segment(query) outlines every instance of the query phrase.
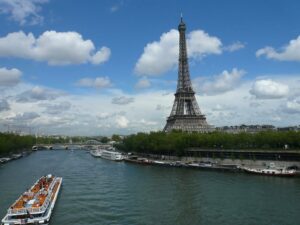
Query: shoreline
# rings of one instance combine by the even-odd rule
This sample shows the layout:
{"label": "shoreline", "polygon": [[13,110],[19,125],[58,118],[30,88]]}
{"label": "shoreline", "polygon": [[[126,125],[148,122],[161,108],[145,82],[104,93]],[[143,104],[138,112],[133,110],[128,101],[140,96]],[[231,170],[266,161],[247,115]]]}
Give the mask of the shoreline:
{"label": "shoreline", "polygon": [[166,156],[160,156],[160,159],[157,155],[154,157],[146,157],[142,155],[136,154],[124,158],[124,162],[145,165],[161,166],[168,167],[181,167],[194,169],[205,170],[230,171],[228,172],[244,172],[242,168],[245,167],[260,169],[265,168],[271,164],[275,164],[277,168],[285,168],[292,167],[297,168],[295,177],[300,177],[300,163],[299,161],[261,160],[253,160],[245,159],[247,160],[237,159],[224,159],[220,158],[200,157],[177,157],[172,159]]}

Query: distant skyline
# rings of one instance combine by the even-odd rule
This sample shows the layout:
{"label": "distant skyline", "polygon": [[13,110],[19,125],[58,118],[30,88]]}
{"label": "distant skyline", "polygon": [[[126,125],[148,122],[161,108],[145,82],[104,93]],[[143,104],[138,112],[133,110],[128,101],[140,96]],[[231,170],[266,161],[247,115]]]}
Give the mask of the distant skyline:
{"label": "distant skyline", "polygon": [[240,1],[236,0],[224,1],[170,1],[108,0],[104,1],[38,0],[0,0],[0,132],[9,129],[38,132],[42,134],[93,135],[128,134],[143,131],[162,130],[172,107],[176,88],[179,35],[177,29],[181,13],[187,26],[187,37],[191,79],[201,111],[205,114],[209,123],[216,126],[247,124],[269,124],[277,126],[299,125],[300,117],[300,2],[295,0],[285,1]]}

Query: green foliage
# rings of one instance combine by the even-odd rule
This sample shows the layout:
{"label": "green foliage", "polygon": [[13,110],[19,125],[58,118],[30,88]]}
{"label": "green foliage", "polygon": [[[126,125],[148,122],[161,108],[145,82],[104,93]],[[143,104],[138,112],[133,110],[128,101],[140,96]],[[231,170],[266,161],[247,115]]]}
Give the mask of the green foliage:
{"label": "green foliage", "polygon": [[116,134],[113,134],[111,138],[111,140],[118,142],[120,142],[122,140],[120,136]]}
{"label": "green foliage", "polygon": [[290,131],[284,132],[268,131],[256,133],[245,133],[231,134],[222,132],[202,133],[187,133],[179,131],[175,131],[168,133],[162,132],[140,133],[128,136],[119,144],[115,147],[127,152],[138,152],[158,154],[168,154],[182,156],[185,150],[189,148],[214,149],[222,150],[223,149],[272,149],[283,149],[285,144],[289,145],[289,149],[300,149],[300,132]]}
{"label": "green foliage", "polygon": [[15,134],[1,133],[0,134],[0,155],[4,156],[9,154],[10,153],[18,152],[22,150],[31,149],[35,142],[35,137],[31,136],[20,136]]}
{"label": "green foliage", "polygon": [[109,139],[107,137],[103,137],[99,140],[103,143],[108,143]]}
{"label": "green foliage", "polygon": [[0,156],[4,156],[10,154],[10,153],[14,153],[26,150],[31,150],[32,146],[36,144],[54,144],[67,143],[69,142],[69,138],[56,137],[39,137],[37,138],[34,136],[29,135],[23,136],[11,133],[0,133]]}

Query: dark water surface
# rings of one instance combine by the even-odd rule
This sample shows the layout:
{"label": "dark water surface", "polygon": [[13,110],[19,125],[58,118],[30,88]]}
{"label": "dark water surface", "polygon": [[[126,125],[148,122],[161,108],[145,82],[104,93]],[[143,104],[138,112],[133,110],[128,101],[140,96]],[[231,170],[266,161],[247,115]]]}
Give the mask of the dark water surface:
{"label": "dark water surface", "polygon": [[145,166],[114,162],[95,158],[84,151],[42,151],[36,152],[27,157],[0,166],[0,218],[4,216],[7,209],[15,200],[41,176],[50,173],[63,177],[63,185],[52,216],[50,225],[109,225],[113,224],[124,225],[188,225],[192,224],[211,225],[300,225],[300,178],[287,178],[267,177],[235,173],[216,172],[177,168],[168,168],[152,166]]}

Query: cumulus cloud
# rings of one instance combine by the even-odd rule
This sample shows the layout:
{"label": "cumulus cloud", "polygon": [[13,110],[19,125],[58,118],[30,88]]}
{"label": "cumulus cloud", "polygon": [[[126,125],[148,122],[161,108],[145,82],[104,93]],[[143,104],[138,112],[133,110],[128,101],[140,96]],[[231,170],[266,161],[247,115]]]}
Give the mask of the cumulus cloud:
{"label": "cumulus cloud", "polygon": [[112,82],[110,81],[109,77],[105,76],[107,77],[98,77],[94,79],[92,78],[84,78],[77,81],[76,85],[82,87],[100,88],[107,88],[112,86]]}
{"label": "cumulus cloud", "polygon": [[90,62],[94,64],[98,64],[103,63],[109,59],[111,53],[109,48],[103,47],[95,53],[95,46],[91,40],[84,40],[81,34],[74,32],[66,32],[46,31],[37,38],[31,33],[26,34],[22,31],[16,32],[10,33],[6,36],[0,38],[0,57],[13,57],[31,59],[38,61],[45,61],[51,65],[57,65],[80,64]]}
{"label": "cumulus cloud", "polygon": [[200,77],[196,78],[193,82],[195,86],[195,90],[200,93],[202,94],[211,95],[215,95],[227,92],[237,88],[243,75],[245,74],[245,71],[234,68],[230,71],[224,70],[221,74],[217,75],[212,78],[204,78]]}
{"label": "cumulus cloud", "polygon": [[36,86],[29,90],[25,91],[15,97],[17,102],[34,102],[46,100],[53,100],[59,97],[64,95],[64,93],[58,90],[57,90]]}
{"label": "cumulus cloud", "polygon": [[270,79],[265,79],[267,80],[258,80],[254,82],[250,91],[250,94],[254,95],[257,99],[277,99],[287,97],[289,93],[289,86],[285,84],[279,83]]}
{"label": "cumulus cloud", "polygon": [[[50,134],[83,135],[110,135],[114,133],[125,134],[162,130],[170,113],[174,99],[174,92],[173,88],[151,89],[133,94],[125,93],[120,90],[116,90],[98,93],[70,94],[52,100],[17,102],[15,97],[35,87],[27,83],[28,84],[20,84],[4,92],[1,98],[8,101],[10,109],[1,112],[0,126],[0,130],[6,130],[5,124],[9,124],[14,125],[15,129],[23,125],[28,125],[35,131],[39,128],[39,133]],[[300,121],[300,113],[297,113],[299,100],[292,92],[293,88],[298,88],[299,75],[290,76],[286,74],[281,76],[269,77],[279,83],[283,83],[289,86],[290,91],[287,98],[280,98],[272,100],[263,100],[257,101],[249,91],[252,87],[255,80],[243,79],[239,85],[232,90],[216,95],[196,95],[201,110],[211,125],[218,126],[244,124],[272,124],[278,126],[286,126],[295,124],[295,122]],[[125,104],[118,107],[111,103],[112,98],[119,98],[121,95],[135,100],[129,104]],[[40,116],[34,115],[22,115],[27,112],[34,112]],[[18,115],[17,118],[33,118],[25,120],[18,120],[12,119]],[[71,108],[67,110],[69,103],[61,104],[68,101],[71,104]],[[259,108],[257,106],[250,103],[259,103]],[[66,109],[59,114],[60,108]],[[24,132],[28,132],[28,128],[23,128]],[[47,106],[51,113],[47,112]]]}
{"label": "cumulus cloud", "polygon": [[11,120],[16,121],[26,121],[33,120],[41,116],[38,113],[34,112],[23,112],[25,113],[20,113],[16,115],[15,116],[10,118]]}
{"label": "cumulus cloud", "polygon": [[212,109],[212,110],[217,111],[226,111],[231,110],[234,108],[232,107],[227,105],[221,104],[216,104]]}
{"label": "cumulus cloud", "polygon": [[166,106],[159,104],[157,104],[155,108],[155,109],[159,111],[164,111],[172,109],[171,108],[171,106]]}
{"label": "cumulus cloud", "polygon": [[0,14],[5,14],[9,15],[9,19],[19,23],[21,25],[29,24],[30,25],[34,25],[42,23],[44,18],[39,14],[41,10],[41,5],[48,2],[48,0],[0,0]]}
{"label": "cumulus cloud", "polygon": [[0,101],[0,112],[5,111],[11,110],[10,109],[10,107],[8,102],[4,99],[3,99],[1,100]]}
{"label": "cumulus cloud", "polygon": [[94,54],[91,58],[91,62],[94,64],[98,64],[102,63],[106,61],[110,58],[111,52],[111,50],[107,47],[102,47],[101,49]]}
{"label": "cumulus cloud", "polygon": [[126,112],[122,111],[120,112],[115,112],[111,113],[105,112],[101,112],[101,113],[97,115],[97,118],[100,120],[106,120],[114,117],[121,116],[126,114]]}
{"label": "cumulus cloud", "polygon": [[[179,34],[177,30],[173,29],[168,32],[162,34],[159,41],[155,41],[147,44],[145,48],[143,53],[138,60],[135,66],[135,73],[139,75],[158,75],[162,74],[176,66],[178,62],[179,48]],[[187,42],[188,54],[190,58],[194,58],[198,59],[203,57],[209,54],[222,54],[222,44],[220,40],[216,37],[211,36],[205,32],[201,30],[196,30],[191,32],[187,36]]]}
{"label": "cumulus cloud", "polygon": [[245,48],[245,45],[242,43],[238,41],[239,42],[234,42],[234,43],[223,48],[226,52],[227,51],[232,52],[237,51],[241,49]]}
{"label": "cumulus cloud", "polygon": [[62,113],[72,108],[70,107],[72,106],[70,102],[64,101],[66,102],[62,102],[55,104],[42,104],[39,106],[43,106],[47,109],[43,112],[54,115]]}
{"label": "cumulus cloud", "polygon": [[272,47],[267,46],[267,47],[260,49],[256,52],[256,55],[257,57],[264,56],[269,59],[273,59],[281,61],[300,61],[300,37],[299,35],[296,39],[292,40],[285,46],[280,49],[282,50],[276,50]]}
{"label": "cumulus cloud", "polygon": [[12,69],[8,69],[4,67],[5,68],[0,68],[0,86],[5,86],[3,87],[9,86],[13,86],[19,83],[20,82],[20,78],[22,74],[23,73],[19,70],[14,68]]}
{"label": "cumulus cloud", "polygon": [[115,121],[118,127],[120,128],[124,128],[128,127],[129,123],[129,120],[124,116],[119,116],[115,119],[117,120]]}
{"label": "cumulus cloud", "polygon": [[142,89],[147,88],[151,86],[151,83],[146,77],[144,78],[139,79],[135,86],[135,88],[140,89]]}
{"label": "cumulus cloud", "polygon": [[121,97],[116,97],[112,98],[111,104],[112,103],[113,104],[122,105],[126,105],[130,103],[134,102],[134,98],[133,97],[119,96]]}
{"label": "cumulus cloud", "polygon": [[292,99],[294,100],[287,101],[283,107],[283,111],[290,114],[296,114],[300,113],[300,99]]}

